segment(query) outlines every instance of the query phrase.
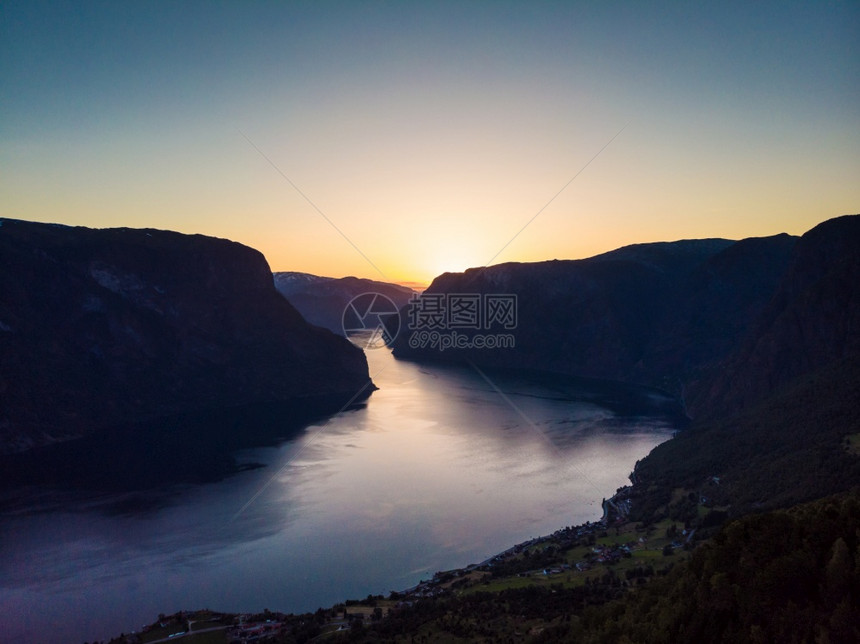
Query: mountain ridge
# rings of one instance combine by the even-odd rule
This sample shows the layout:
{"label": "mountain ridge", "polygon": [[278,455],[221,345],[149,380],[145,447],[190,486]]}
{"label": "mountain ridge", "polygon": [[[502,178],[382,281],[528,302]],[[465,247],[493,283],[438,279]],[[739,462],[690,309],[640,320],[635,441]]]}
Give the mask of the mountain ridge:
{"label": "mountain ridge", "polygon": [[[483,366],[535,369],[586,377],[593,377],[659,387],[683,399],[686,387],[702,369],[724,357],[743,336],[752,320],[762,312],[788,261],[797,238],[784,234],[734,241],[719,238],[630,245],[587,259],[505,264],[439,275],[424,293],[509,293],[517,296],[518,317],[515,349],[452,349],[444,351],[409,346],[410,332],[402,333],[394,343],[394,354],[400,358],[473,362]],[[470,337],[470,330],[457,332]]]}

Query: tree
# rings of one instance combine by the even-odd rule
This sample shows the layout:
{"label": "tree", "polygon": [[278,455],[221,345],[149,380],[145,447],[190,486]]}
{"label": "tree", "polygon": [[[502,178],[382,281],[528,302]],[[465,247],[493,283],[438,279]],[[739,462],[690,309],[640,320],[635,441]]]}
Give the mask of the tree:
{"label": "tree", "polygon": [[828,599],[836,605],[849,591],[854,564],[852,555],[844,539],[840,537],[835,540],[832,549],[832,555],[826,566],[825,575],[825,588]]}

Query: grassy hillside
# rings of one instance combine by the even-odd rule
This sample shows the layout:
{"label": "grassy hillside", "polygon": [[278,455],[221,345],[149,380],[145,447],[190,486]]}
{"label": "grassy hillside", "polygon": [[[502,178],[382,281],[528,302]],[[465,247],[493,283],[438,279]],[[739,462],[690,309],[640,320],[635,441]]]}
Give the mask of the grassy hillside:
{"label": "grassy hillside", "polygon": [[[636,466],[632,517],[637,520],[656,520],[668,516],[682,521],[694,518],[696,503],[688,502],[690,493],[699,501],[703,496],[711,506],[724,506],[732,517],[754,511],[781,508],[845,490],[860,482],[860,458],[848,448],[852,436],[860,430],[860,359],[855,357],[802,377],[776,395],[746,412],[722,421],[694,425],[656,448]],[[671,502],[678,489],[684,491],[683,499]]]}
{"label": "grassy hillside", "polygon": [[860,642],[860,559],[860,494],[856,489],[851,493],[831,497],[788,510],[745,517],[726,526],[711,542],[698,548],[688,562],[679,565],[670,574],[623,599],[583,613],[582,618],[569,627],[556,628],[537,641],[626,642],[706,643],[711,642]]}

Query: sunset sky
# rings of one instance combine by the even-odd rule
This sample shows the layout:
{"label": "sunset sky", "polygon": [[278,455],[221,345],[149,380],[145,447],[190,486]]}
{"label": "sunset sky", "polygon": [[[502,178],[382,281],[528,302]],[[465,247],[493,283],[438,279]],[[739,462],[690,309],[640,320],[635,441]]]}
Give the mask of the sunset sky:
{"label": "sunset sky", "polygon": [[786,232],[800,234],[827,218],[860,211],[860,5],[856,2],[213,2],[4,2],[0,6],[0,216],[94,227],[154,227],[230,238],[262,250],[274,270],[299,270],[324,275],[427,282],[437,273],[490,263],[585,257],[629,243],[711,236],[738,238]]}

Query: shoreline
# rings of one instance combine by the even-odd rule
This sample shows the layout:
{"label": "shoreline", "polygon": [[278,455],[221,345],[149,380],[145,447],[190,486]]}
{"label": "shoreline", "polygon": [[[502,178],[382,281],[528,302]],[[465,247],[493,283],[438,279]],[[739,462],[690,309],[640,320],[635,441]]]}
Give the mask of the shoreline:
{"label": "shoreline", "polygon": [[[322,627],[322,634],[348,630],[355,624],[384,619],[383,606],[389,612],[411,608],[416,602],[454,595],[463,583],[476,577],[492,576],[493,569],[512,562],[529,553],[564,545],[568,546],[585,541],[594,544],[598,535],[606,536],[611,527],[619,528],[630,525],[624,510],[631,486],[623,486],[611,497],[603,500],[604,515],[598,520],[561,528],[549,534],[532,538],[514,545],[478,563],[437,572],[428,580],[422,580],[414,586],[400,591],[391,591],[388,596],[371,594],[364,599],[345,599],[327,608],[318,607],[316,611],[297,614],[265,610],[257,613],[214,612],[207,609],[192,611],[182,610],[145,627],[140,633],[132,633],[119,641],[130,644],[141,641],[138,636],[163,628],[166,636],[161,639],[147,639],[148,644],[180,640],[199,633],[220,630],[228,631],[232,638],[270,636],[286,633],[300,625],[318,621],[320,615],[327,615]],[[548,580],[565,573],[587,575],[593,564],[584,566],[564,564],[560,567],[539,568],[515,574],[516,577],[532,577],[541,575]],[[612,547],[597,546],[593,549],[599,553],[593,567],[615,564],[623,556],[630,557],[629,544]],[[202,629],[192,629],[193,624],[202,622],[220,624]]]}

